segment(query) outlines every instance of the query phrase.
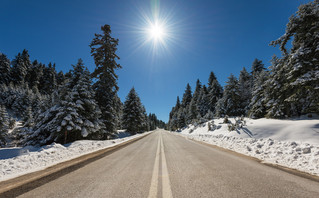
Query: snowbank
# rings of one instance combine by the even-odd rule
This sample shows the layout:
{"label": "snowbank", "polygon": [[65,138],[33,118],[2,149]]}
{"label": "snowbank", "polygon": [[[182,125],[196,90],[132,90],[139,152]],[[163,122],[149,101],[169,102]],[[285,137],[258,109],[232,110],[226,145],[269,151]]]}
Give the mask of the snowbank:
{"label": "snowbank", "polygon": [[[238,130],[229,132],[227,125],[222,123],[223,119],[217,119],[213,121],[217,128],[215,131],[208,131],[208,123],[204,123],[203,125],[197,127],[191,126],[182,130],[180,134],[194,140],[202,141],[240,153],[257,158],[266,163],[276,164],[305,172],[319,176],[319,120],[285,120],[263,119],[254,120],[246,119],[246,126]],[[234,119],[230,119],[233,123],[234,123]]]}
{"label": "snowbank", "polygon": [[[6,148],[0,149],[0,181],[2,181],[22,175],[28,173],[44,169],[48,167],[62,162],[67,161],[86,154],[99,150],[114,146],[127,141],[133,139],[143,136],[149,133],[138,134],[133,136],[118,139],[101,141],[97,141],[83,140],[64,145],[53,143],[53,144],[44,146],[39,148],[30,146],[21,148],[21,147],[10,148]],[[125,136],[124,131],[119,134],[121,136]]]}

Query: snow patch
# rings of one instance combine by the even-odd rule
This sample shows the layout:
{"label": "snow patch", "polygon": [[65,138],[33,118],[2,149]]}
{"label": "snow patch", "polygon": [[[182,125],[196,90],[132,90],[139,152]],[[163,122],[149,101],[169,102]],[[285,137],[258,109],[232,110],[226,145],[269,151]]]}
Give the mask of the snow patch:
{"label": "snow patch", "polygon": [[[234,131],[228,131],[227,124],[223,123],[223,119],[217,119],[213,121],[218,127],[213,131],[208,131],[208,123],[205,123],[196,127],[192,125],[182,130],[180,134],[190,139],[201,141],[227,149],[232,150],[239,153],[257,158],[266,163],[276,164],[305,172],[319,176],[319,120],[286,120],[264,119],[252,120],[254,119],[245,119],[247,124],[241,128]],[[234,122],[234,118],[229,120]]]}

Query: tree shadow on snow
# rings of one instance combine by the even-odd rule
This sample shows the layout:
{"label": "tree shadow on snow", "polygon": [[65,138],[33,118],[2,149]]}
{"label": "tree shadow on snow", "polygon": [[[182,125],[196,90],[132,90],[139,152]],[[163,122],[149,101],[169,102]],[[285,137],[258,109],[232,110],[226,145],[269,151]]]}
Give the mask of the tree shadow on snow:
{"label": "tree shadow on snow", "polygon": [[311,127],[314,132],[319,133],[319,124],[315,124],[313,127]]}
{"label": "tree shadow on snow", "polygon": [[31,152],[36,150],[36,148],[30,148],[27,147],[23,148],[6,148],[0,149],[0,160],[2,160],[12,158],[29,153],[29,151]]}
{"label": "tree shadow on snow", "polygon": [[248,129],[244,127],[240,129],[244,130],[242,131],[244,132],[250,137],[252,138],[253,136],[252,132]]}

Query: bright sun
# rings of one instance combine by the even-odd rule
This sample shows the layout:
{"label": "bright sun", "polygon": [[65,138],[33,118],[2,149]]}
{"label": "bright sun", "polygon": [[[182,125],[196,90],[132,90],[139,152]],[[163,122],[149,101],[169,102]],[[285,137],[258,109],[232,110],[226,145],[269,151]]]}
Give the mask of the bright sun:
{"label": "bright sun", "polygon": [[152,39],[157,42],[157,41],[162,40],[165,36],[165,30],[163,26],[157,22],[153,23],[155,24],[150,24],[150,26],[148,30],[148,33],[150,37],[150,39]]}
{"label": "bright sun", "polygon": [[[159,7],[158,3],[154,3],[156,4],[154,9],[151,9],[152,13],[145,12],[142,8],[139,13],[141,20],[141,26],[136,26],[136,31],[139,35],[138,39],[140,46],[137,48],[145,46],[149,47],[151,53],[154,56],[170,53],[170,47],[174,42],[174,45],[177,41],[176,33],[179,26],[179,24],[173,21],[173,16],[171,15],[173,12],[164,13],[160,14]],[[151,0],[151,2],[159,2],[159,0]]]}

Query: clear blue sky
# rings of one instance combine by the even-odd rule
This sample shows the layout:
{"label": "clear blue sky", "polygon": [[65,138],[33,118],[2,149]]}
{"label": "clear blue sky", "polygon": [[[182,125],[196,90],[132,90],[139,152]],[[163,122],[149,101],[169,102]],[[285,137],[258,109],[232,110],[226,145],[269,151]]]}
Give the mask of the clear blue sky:
{"label": "clear blue sky", "polygon": [[[41,0],[2,0],[0,8],[0,52],[4,53],[11,59],[24,49],[28,49],[32,60],[36,59],[43,63],[56,62],[57,70],[66,72],[71,69],[71,64],[75,64],[78,58],[82,58],[91,72],[95,68],[90,52],[89,45],[95,33],[100,32],[100,27],[105,24],[111,25],[112,36],[119,39],[118,54],[122,58],[118,61],[124,68],[118,71],[119,95],[123,102],[130,89],[134,86],[148,112],[156,113],[161,120],[168,121],[168,115],[171,109],[175,104],[177,95],[182,96],[187,82],[194,88],[197,77],[206,85],[210,71],[214,71],[220,83],[224,85],[231,72],[237,76],[244,65],[249,71],[251,64],[255,58],[261,59],[267,67],[273,54],[280,54],[278,49],[267,45],[283,34],[290,15],[296,12],[300,4],[309,2],[309,0],[231,0],[224,1],[218,0],[138,0],[74,0],[70,1],[64,0],[45,1]],[[167,33],[171,36],[163,39],[167,45],[158,45],[154,50],[152,42],[144,42],[148,35],[142,34],[140,30],[147,27],[145,22],[149,17],[151,21],[156,7],[159,18],[166,21]]]}

